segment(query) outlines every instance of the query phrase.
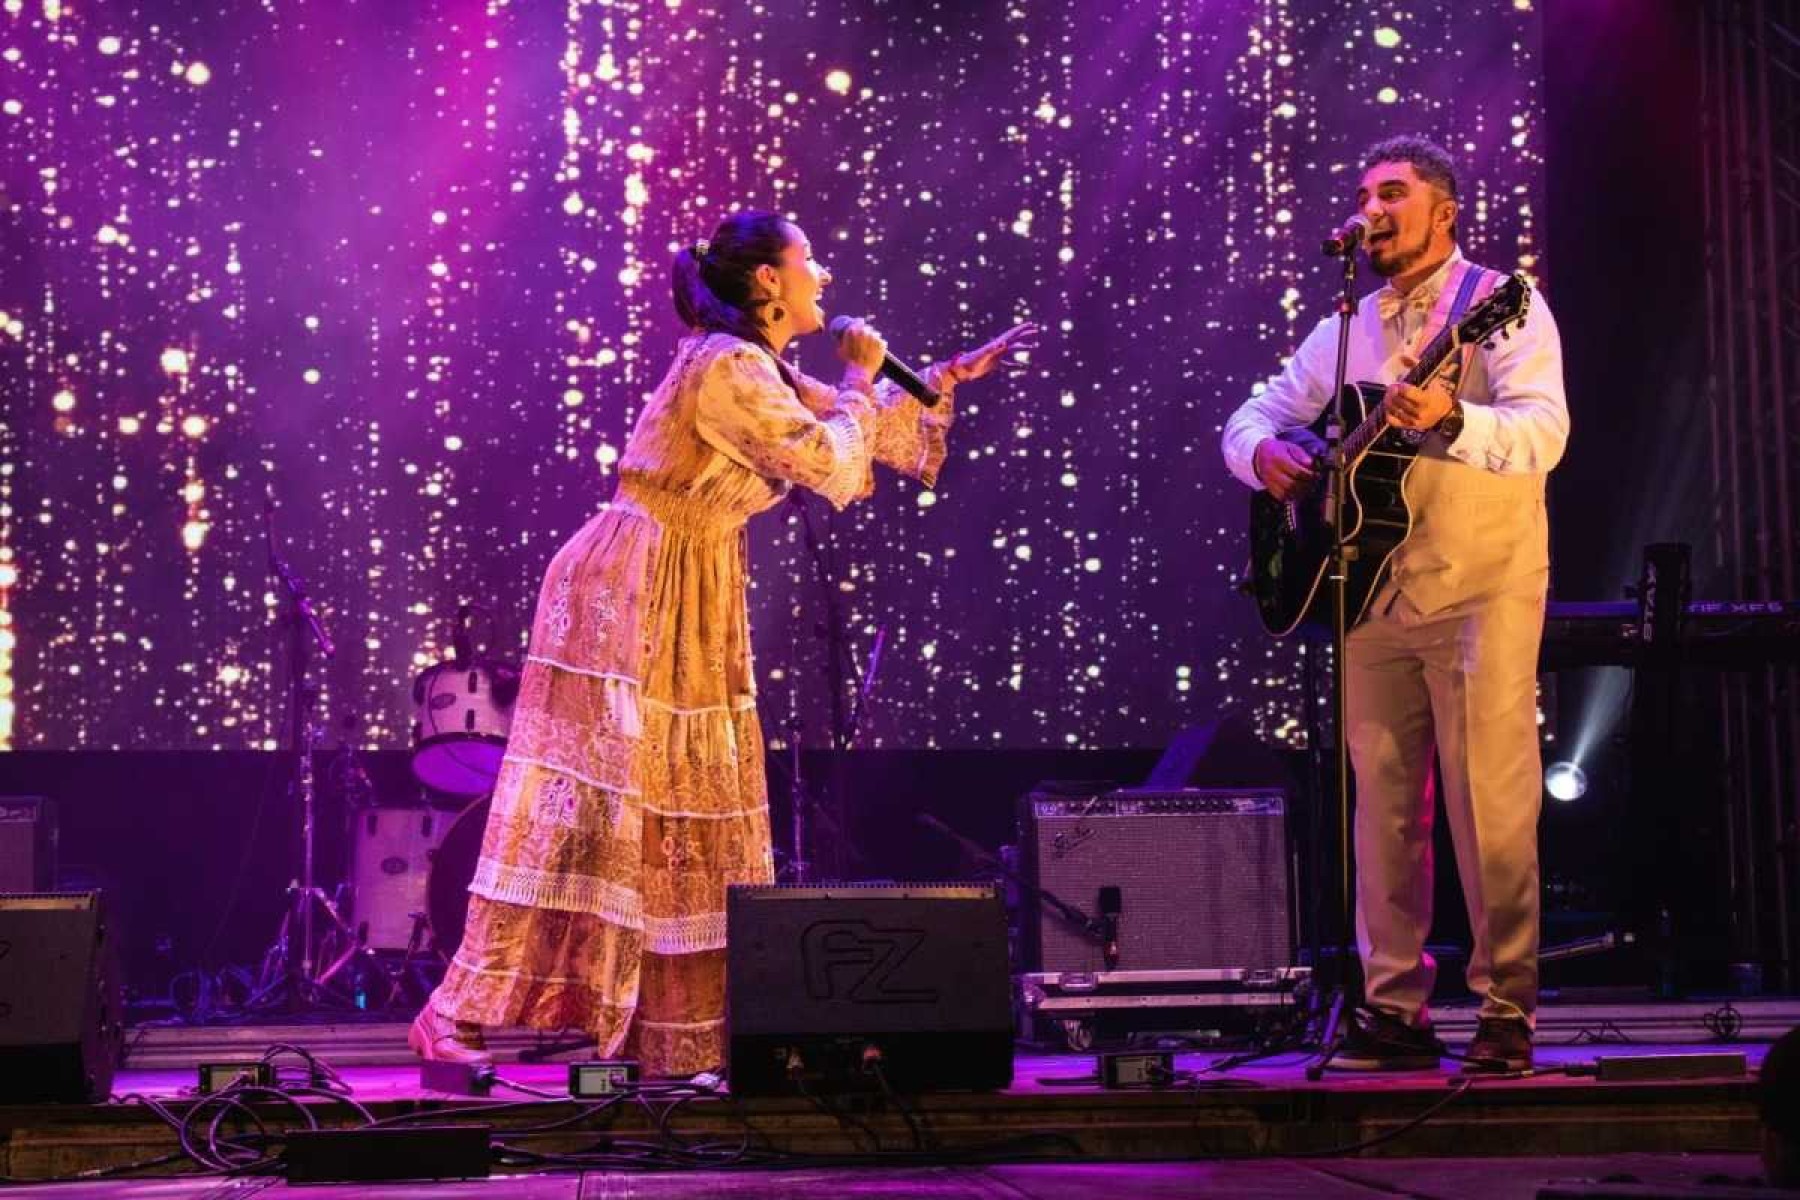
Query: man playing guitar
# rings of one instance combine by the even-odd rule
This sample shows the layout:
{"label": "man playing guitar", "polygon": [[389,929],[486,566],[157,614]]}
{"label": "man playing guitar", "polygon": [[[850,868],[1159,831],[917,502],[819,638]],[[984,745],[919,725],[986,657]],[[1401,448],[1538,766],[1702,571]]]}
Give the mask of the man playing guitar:
{"label": "man playing guitar", "polygon": [[[1457,179],[1448,153],[1421,137],[1388,138],[1365,153],[1355,205],[1369,223],[1364,245],[1370,264],[1388,285],[1363,298],[1352,321],[1347,379],[1380,381],[1387,421],[1421,438],[1403,481],[1407,530],[1345,648],[1346,733],[1356,779],[1357,938],[1364,967],[1366,1009],[1349,1022],[1335,1066],[1368,1070],[1435,1069],[1442,1049],[1428,1015],[1436,965],[1423,948],[1432,917],[1433,756],[1436,751],[1473,940],[1466,981],[1481,1003],[1479,1027],[1468,1056],[1470,1069],[1516,1071],[1530,1068],[1538,981],[1539,881],[1536,826],[1543,789],[1534,686],[1548,580],[1545,476],[1562,457],[1568,431],[1559,335],[1543,297],[1531,295],[1520,327],[1487,348],[1465,346],[1421,387],[1399,381],[1426,343],[1505,277],[1468,264],[1456,246]],[[1316,482],[1316,464],[1306,448],[1282,436],[1315,420],[1329,402],[1336,362],[1337,318],[1319,323],[1282,370],[1231,416],[1222,435],[1225,462],[1237,478],[1281,501],[1299,498]]]}

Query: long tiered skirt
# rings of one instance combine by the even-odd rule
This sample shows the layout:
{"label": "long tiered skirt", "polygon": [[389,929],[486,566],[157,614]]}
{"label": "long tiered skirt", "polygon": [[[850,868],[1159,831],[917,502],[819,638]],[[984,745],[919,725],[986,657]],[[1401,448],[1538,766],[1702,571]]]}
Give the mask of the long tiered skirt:
{"label": "long tiered skirt", "polygon": [[630,483],[557,554],[543,583],[510,736],[471,892],[465,937],[431,1003],[454,1020],[589,1031],[603,1054],[636,1056],[651,1075],[693,1074],[724,1062],[725,888],[772,879],[772,854],[745,606],[744,518]]}

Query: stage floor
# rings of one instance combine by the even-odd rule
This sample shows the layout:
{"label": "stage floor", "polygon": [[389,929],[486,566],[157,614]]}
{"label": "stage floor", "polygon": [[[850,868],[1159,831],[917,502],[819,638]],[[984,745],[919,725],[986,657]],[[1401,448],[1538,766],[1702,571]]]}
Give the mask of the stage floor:
{"label": "stage floor", "polygon": [[[1448,1058],[1439,1071],[1375,1073],[1330,1070],[1315,1084],[1304,1077],[1311,1056],[1295,1052],[1214,1072],[1227,1054],[1179,1053],[1175,1067],[1192,1082],[1163,1089],[1135,1088],[1107,1091],[1091,1080],[1096,1060],[1094,1054],[1018,1052],[1013,1085],[1002,1092],[986,1094],[992,1100],[1070,1099],[1096,1100],[1116,1095],[1151,1095],[1232,1090],[1285,1092],[1318,1091],[1348,1095],[1398,1092],[1438,1097],[1459,1083],[1472,1082],[1484,1091],[1608,1094],[1626,1086],[1670,1086],[1665,1082],[1646,1084],[1600,1084],[1590,1077],[1568,1073],[1603,1056],[1662,1057],[1703,1053],[1742,1053],[1752,1074],[1767,1048],[1767,1043],[1632,1043],[1583,1041],[1577,1044],[1538,1044],[1535,1070],[1526,1076],[1469,1078]],[[417,1060],[397,1053],[389,1063],[334,1067],[363,1104],[387,1104],[471,1099],[422,1089]],[[114,1080],[114,1092],[170,1101],[190,1096],[196,1082],[196,1060],[178,1067],[122,1070]],[[507,1061],[503,1051],[496,1071],[502,1081],[563,1093],[567,1085],[567,1061],[582,1060],[586,1055],[559,1055],[556,1062]],[[319,1039],[256,1038],[257,1029],[244,1029],[257,1052],[277,1043],[303,1045],[335,1065],[337,1061]],[[1734,1081],[1718,1077],[1686,1082],[1730,1088]],[[495,1096],[520,1098],[502,1083]],[[395,1029],[403,1041],[404,1027]]]}
{"label": "stage floor", "polygon": [[[583,1107],[565,1100],[566,1061],[516,1061],[546,1049],[535,1037],[515,1034],[494,1038],[502,1084],[486,1097],[427,1091],[404,1044],[404,1023],[139,1028],[109,1105],[0,1106],[0,1178],[43,1181],[175,1155],[151,1172],[187,1171],[167,1115],[189,1111],[198,1062],[254,1059],[278,1044],[301,1046],[332,1067],[368,1117],[385,1124],[486,1123],[519,1153],[496,1164],[507,1179],[461,1185],[355,1186],[356,1195],[473,1194],[551,1196],[960,1196],[1187,1195],[1203,1189],[1231,1195],[1529,1196],[1546,1180],[1630,1175],[1666,1183],[1712,1175],[1742,1181],[1755,1175],[1754,1071],[1770,1038],[1800,1022],[1800,1003],[1762,1000],[1677,1005],[1569,1006],[1546,1010],[1540,1025],[1537,1071],[1524,1077],[1468,1079],[1447,1059],[1442,1071],[1373,1076],[1333,1072],[1312,1083],[1298,1053],[1219,1070],[1223,1053],[1182,1053],[1176,1058],[1182,1081],[1168,1088],[1104,1090],[1092,1083],[1093,1055],[1018,1052],[1013,1087],[996,1093],[933,1093],[895,1103],[879,1094],[851,1098],[688,1096],[671,1107],[671,1096]],[[663,1144],[671,1132],[687,1145],[756,1147],[757,1170],[649,1176],[611,1169],[625,1163],[557,1157]],[[1603,1056],[1661,1056],[1742,1052],[1747,1072],[1669,1081],[1601,1082],[1584,1072]],[[362,1123],[344,1100],[317,1096],[296,1105],[273,1098],[256,1111],[274,1133],[313,1119],[326,1126]],[[215,1194],[196,1181],[137,1182],[142,1191],[97,1190],[94,1195],[234,1196],[265,1181],[214,1179]],[[1440,1010],[1439,1026],[1456,1049],[1472,1031],[1472,1013]],[[1722,1016],[1741,1040],[1727,1043],[1707,1033]],[[288,1077],[303,1061],[289,1051],[278,1060]],[[55,1195],[84,1195],[87,1185],[65,1184]],[[572,1046],[558,1052],[564,1060],[587,1056]],[[570,1171],[538,1178],[554,1162]],[[1653,1031],[1686,1035],[1649,1041]]]}
{"label": "stage floor", "polygon": [[[1301,1161],[1018,1164],[975,1167],[880,1168],[650,1174],[593,1171],[498,1177],[486,1180],[301,1186],[292,1189],[311,1200],[489,1200],[502,1196],[524,1200],[1069,1200],[1182,1200],[1201,1195],[1253,1200],[1301,1197],[1314,1200],[1534,1200],[1542,1195],[1563,1200],[1778,1200],[1795,1194],[1755,1186],[1759,1163],[1748,1154],[1622,1154],[1618,1155],[1484,1160],[1423,1158]],[[64,1183],[8,1188],[8,1197],[59,1200],[225,1200],[290,1189],[279,1179],[222,1180],[216,1178]]]}

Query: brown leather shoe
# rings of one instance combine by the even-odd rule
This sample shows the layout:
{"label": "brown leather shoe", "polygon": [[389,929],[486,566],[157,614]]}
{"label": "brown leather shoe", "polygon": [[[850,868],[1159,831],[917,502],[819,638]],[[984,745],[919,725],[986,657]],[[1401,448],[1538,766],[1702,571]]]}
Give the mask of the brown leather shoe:
{"label": "brown leather shoe", "polygon": [[1465,1073],[1511,1073],[1531,1070],[1533,1065],[1533,1031],[1525,1020],[1512,1018],[1480,1017],[1477,1032],[1470,1045],[1462,1068]]}
{"label": "brown leather shoe", "polygon": [[440,1013],[428,1003],[423,1007],[409,1029],[408,1046],[421,1058],[426,1060],[471,1063],[491,1063],[493,1058],[487,1050],[480,1025],[466,1022],[455,1022]]}

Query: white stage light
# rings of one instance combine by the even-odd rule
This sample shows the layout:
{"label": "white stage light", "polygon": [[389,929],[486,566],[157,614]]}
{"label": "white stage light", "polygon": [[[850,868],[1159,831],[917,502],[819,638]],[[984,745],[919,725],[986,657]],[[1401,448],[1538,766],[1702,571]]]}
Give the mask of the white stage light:
{"label": "white stage light", "polygon": [[1549,766],[1545,772],[1545,787],[1550,796],[1557,801],[1568,802],[1581,798],[1587,790],[1588,784],[1587,776],[1580,766],[1570,761],[1559,761]]}

